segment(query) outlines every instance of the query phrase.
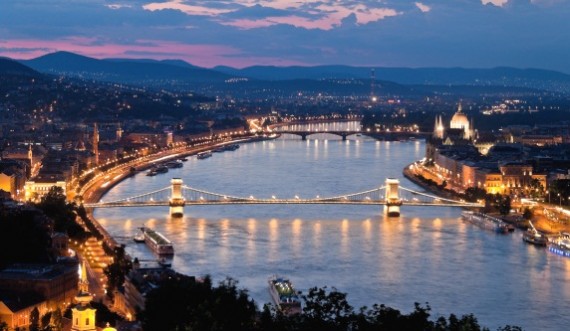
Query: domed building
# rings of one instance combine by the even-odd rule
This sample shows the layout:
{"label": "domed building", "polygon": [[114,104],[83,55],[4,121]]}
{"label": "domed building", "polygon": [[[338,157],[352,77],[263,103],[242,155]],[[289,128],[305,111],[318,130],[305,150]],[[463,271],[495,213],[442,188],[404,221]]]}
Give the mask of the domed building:
{"label": "domed building", "polygon": [[473,134],[469,119],[467,117],[462,111],[462,107],[460,103],[457,112],[453,116],[450,122],[450,129],[459,129],[463,131],[463,139],[469,140],[469,139],[473,138]]}

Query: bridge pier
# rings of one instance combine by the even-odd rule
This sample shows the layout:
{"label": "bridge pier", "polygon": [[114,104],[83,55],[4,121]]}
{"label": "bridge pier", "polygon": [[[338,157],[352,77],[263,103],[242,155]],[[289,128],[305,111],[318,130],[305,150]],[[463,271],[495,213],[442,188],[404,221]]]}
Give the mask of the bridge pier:
{"label": "bridge pier", "polygon": [[307,137],[307,134],[301,134],[302,141],[306,141]]}
{"label": "bridge pier", "polygon": [[386,202],[386,206],[385,210],[389,218],[390,217],[400,217],[400,206],[402,205],[402,201],[399,196],[399,180],[394,178],[387,178],[385,183],[386,191],[385,196]]}
{"label": "bridge pier", "polygon": [[169,201],[170,211],[171,216],[176,217],[182,217],[184,213],[185,200],[182,194],[182,185],[183,181],[179,178],[173,178],[171,181],[172,188],[172,192],[171,197]]}
{"label": "bridge pier", "polygon": [[342,141],[346,141],[347,137],[347,134],[343,134],[341,135],[342,137]]}

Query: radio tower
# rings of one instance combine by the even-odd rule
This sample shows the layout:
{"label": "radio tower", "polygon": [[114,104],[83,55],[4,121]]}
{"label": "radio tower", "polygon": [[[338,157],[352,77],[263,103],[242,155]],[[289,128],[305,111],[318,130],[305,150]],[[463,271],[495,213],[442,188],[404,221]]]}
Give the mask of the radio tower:
{"label": "radio tower", "polygon": [[372,102],[376,102],[377,101],[377,97],[376,97],[374,92],[375,78],[375,70],[373,67],[371,70],[371,78],[370,95],[370,99]]}

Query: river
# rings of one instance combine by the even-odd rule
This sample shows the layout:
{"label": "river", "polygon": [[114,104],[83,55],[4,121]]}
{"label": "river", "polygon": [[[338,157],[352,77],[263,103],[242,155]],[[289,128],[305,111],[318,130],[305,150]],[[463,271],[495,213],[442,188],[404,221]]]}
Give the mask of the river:
{"label": "river", "polygon": [[[504,236],[491,233],[461,221],[459,208],[429,207],[402,207],[401,218],[385,218],[381,207],[334,205],[249,205],[245,206],[203,206],[185,207],[185,217],[171,220],[166,207],[100,209],[94,215],[110,233],[126,244],[129,253],[142,259],[153,258],[146,246],[134,244],[130,239],[142,225],[159,230],[174,242],[176,253],[172,267],[182,273],[199,276],[210,274],[216,281],[228,276],[238,279],[260,306],[271,299],[266,286],[268,277],[275,274],[289,277],[298,289],[304,291],[314,286],[330,286],[347,293],[349,302],[355,307],[380,303],[408,312],[412,310],[414,302],[429,302],[434,316],[473,313],[482,325],[495,329],[504,324],[518,325],[528,330],[565,330],[570,324],[570,260],[523,243],[521,231]],[[403,187],[421,190],[402,176],[402,169],[407,163],[423,158],[426,146],[422,141],[394,142],[376,141],[363,136],[350,136],[346,142],[334,135],[318,134],[303,142],[299,136],[285,135],[277,140],[243,144],[238,150],[215,154],[211,158],[199,160],[191,156],[182,169],[172,169],[166,174],[150,177],[142,173],[128,179],[113,188],[102,199],[106,201],[129,197],[167,187],[172,177],[182,178],[185,185],[221,194],[267,198],[302,198],[336,196],[381,187],[387,177],[399,178]],[[321,124],[313,129],[346,130],[356,128],[356,123]]]}

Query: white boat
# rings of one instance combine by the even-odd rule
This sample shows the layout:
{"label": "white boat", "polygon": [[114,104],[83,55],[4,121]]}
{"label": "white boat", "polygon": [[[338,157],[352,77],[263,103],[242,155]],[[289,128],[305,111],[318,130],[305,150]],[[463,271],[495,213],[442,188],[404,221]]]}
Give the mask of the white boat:
{"label": "white boat", "polygon": [[501,220],[495,217],[490,216],[486,214],[469,211],[464,211],[462,214],[462,218],[466,221],[486,230],[495,231],[493,232],[504,234],[509,232],[509,228],[507,224]]}
{"label": "white boat", "polygon": [[550,252],[563,256],[568,257],[570,257],[570,234],[568,233],[562,233],[557,239],[553,240],[548,244],[548,248]]}
{"label": "white boat", "polygon": [[276,276],[272,276],[268,281],[269,285],[269,291],[275,305],[280,309],[286,314],[297,314],[302,312],[301,301],[299,296],[289,280],[281,277]]}
{"label": "white boat", "polygon": [[170,255],[174,255],[174,249],[172,244],[165,236],[158,232],[148,228],[144,228],[142,229],[144,236],[145,244],[156,254],[160,256],[166,255],[166,256]]}

